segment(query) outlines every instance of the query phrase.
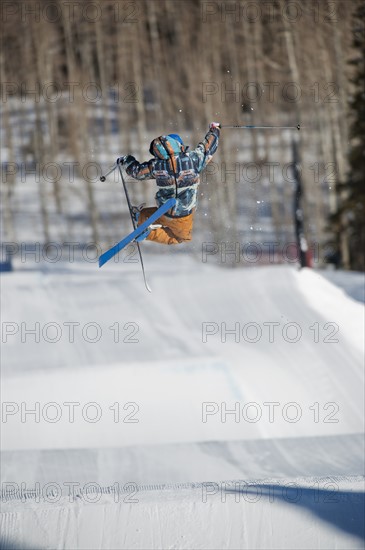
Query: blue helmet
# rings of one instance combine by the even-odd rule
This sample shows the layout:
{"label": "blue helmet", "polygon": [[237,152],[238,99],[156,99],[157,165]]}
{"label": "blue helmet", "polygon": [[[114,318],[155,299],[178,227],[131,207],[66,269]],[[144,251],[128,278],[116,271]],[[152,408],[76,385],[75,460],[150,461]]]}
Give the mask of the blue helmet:
{"label": "blue helmet", "polygon": [[174,139],[180,143],[182,145],[184,145],[182,138],[177,134],[168,134],[168,137],[170,137]]}

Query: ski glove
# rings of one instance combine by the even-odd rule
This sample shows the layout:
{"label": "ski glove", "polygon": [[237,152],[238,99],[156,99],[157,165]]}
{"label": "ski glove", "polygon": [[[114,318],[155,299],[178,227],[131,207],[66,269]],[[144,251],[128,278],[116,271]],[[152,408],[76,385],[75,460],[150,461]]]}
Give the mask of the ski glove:
{"label": "ski glove", "polygon": [[116,161],[116,164],[121,164],[122,166],[125,162],[128,156],[127,154],[126,156],[118,157]]}
{"label": "ski glove", "polygon": [[211,130],[219,128],[217,129],[220,129],[221,128],[220,123],[216,122],[211,122],[209,126],[210,131]]}

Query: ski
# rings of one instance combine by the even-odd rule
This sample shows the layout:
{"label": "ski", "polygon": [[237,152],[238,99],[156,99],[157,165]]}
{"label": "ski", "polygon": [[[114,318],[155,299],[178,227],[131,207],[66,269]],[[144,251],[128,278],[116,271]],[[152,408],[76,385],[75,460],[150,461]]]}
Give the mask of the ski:
{"label": "ski", "polygon": [[[107,176],[111,173],[118,167],[120,174],[122,182],[127,203],[132,224],[135,231],[137,227],[137,223],[133,215],[132,208],[128,192],[123,175],[121,164],[117,159],[117,161],[106,174],[100,177],[100,181],[104,182]],[[141,264],[141,267],[143,275],[145,286],[148,291],[151,292],[151,290],[147,282],[144,266],[142,255],[138,242],[136,242],[137,247]],[[105,256],[103,254],[99,259],[99,268],[104,263],[109,260],[107,259],[102,263],[100,263],[101,259]]]}
{"label": "ski", "polygon": [[[139,250],[139,243],[134,241],[139,237],[148,229],[148,227],[156,221],[165,213],[175,206],[177,199],[171,198],[154,212],[146,221],[139,226],[134,229],[130,234],[125,237],[115,245],[100,256],[99,261],[99,267],[101,267],[121,250],[125,247],[132,242],[135,242]],[[136,223],[132,220],[134,227]],[[149,288],[146,282],[146,288],[149,289]],[[143,271],[144,273],[143,264],[142,266]]]}

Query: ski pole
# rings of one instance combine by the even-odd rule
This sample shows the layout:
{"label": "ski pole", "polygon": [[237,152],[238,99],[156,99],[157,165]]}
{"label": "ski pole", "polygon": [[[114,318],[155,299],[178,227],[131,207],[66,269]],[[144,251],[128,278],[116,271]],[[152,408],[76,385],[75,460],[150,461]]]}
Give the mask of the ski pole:
{"label": "ski pole", "polygon": [[219,125],[220,128],[224,128],[249,129],[295,129],[300,130],[300,124],[299,124],[295,126],[269,126],[271,125],[266,126],[246,125]]}
{"label": "ski pole", "polygon": [[111,173],[117,168],[118,164],[116,163],[115,163],[106,174],[101,176],[100,179],[101,182],[105,182],[107,176]]}
{"label": "ski pole", "polygon": [[121,163],[117,161],[109,170],[105,175],[100,176],[100,180],[101,182],[105,182],[107,176],[111,173],[118,167],[121,178],[127,201],[128,207],[131,210],[132,207],[130,201],[123,174],[121,166]]}

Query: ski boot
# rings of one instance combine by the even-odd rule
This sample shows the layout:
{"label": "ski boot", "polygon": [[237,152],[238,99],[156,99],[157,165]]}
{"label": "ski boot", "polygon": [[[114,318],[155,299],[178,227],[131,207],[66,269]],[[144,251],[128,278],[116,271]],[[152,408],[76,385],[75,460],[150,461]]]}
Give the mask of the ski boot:
{"label": "ski boot", "polygon": [[147,238],[151,231],[162,227],[162,225],[160,224],[151,224],[144,232],[135,239],[136,242],[139,242]]}
{"label": "ski boot", "polygon": [[133,220],[136,226],[138,225],[138,222],[141,210],[146,206],[146,203],[142,203],[141,205],[137,206],[132,206],[131,208],[131,212]]}
{"label": "ski boot", "polygon": [[[151,224],[144,232],[135,239],[135,242],[139,242],[143,240],[148,237],[149,233],[153,230],[159,228],[163,227],[162,226],[161,224]],[[131,210],[133,219],[136,226],[138,226],[138,223],[140,215],[141,210],[145,207],[146,203],[142,203],[141,205],[137,206],[132,206]]]}
{"label": "ski boot", "polygon": [[135,238],[135,242],[139,242],[147,238],[151,231],[151,229],[149,226],[146,230],[137,237]]}

